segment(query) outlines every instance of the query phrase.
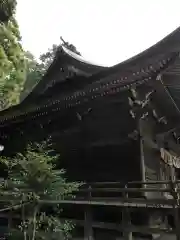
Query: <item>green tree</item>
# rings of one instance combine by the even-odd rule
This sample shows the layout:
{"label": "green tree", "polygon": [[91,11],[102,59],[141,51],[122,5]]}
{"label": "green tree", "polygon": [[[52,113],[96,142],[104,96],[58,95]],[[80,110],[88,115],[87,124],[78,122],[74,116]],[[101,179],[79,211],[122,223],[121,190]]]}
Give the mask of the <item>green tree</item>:
{"label": "green tree", "polygon": [[25,54],[26,60],[26,66],[27,64],[26,71],[26,80],[24,85],[23,90],[21,93],[20,97],[20,101],[24,101],[23,100],[33,89],[36,85],[41,79],[43,77],[44,71],[44,66],[40,61],[40,64],[30,52],[26,52]]}
{"label": "green tree", "polygon": [[15,12],[16,1],[11,0],[1,1],[0,10],[5,12],[3,13],[7,16],[6,21],[1,21],[0,24],[0,96],[1,100],[0,109],[6,108],[11,105],[19,103],[19,96],[24,84],[26,73],[26,63],[23,50],[21,44],[21,39],[17,22],[13,16],[14,10]]}
{"label": "green tree", "polygon": [[[4,203],[3,209],[0,209],[1,212],[9,210],[11,214],[20,213],[20,222],[17,229],[12,226],[9,230],[11,233],[11,237],[16,237],[16,239],[29,239],[33,240],[38,239],[57,239],[59,240],[68,238],[70,231],[73,227],[71,223],[67,222],[61,222],[59,215],[61,212],[60,202],[64,199],[73,197],[73,192],[77,191],[81,183],[69,182],[64,178],[65,170],[56,170],[56,162],[59,158],[59,156],[52,156],[52,151],[48,150],[44,144],[36,144],[36,147],[28,146],[27,151],[23,154],[19,154],[12,159],[5,158],[1,158],[1,163],[5,164],[8,170],[8,178],[1,181],[0,190],[0,198]],[[56,211],[51,211],[51,213],[47,213],[46,208],[47,210],[50,206]]]}
{"label": "green tree", "polygon": [[54,43],[52,47],[48,49],[48,51],[40,56],[40,60],[42,65],[41,64],[42,68],[42,71],[45,72],[53,61],[55,57],[57,51],[59,47],[59,46],[55,44]]}
{"label": "green tree", "polygon": [[14,13],[15,9],[17,3],[16,0],[1,0],[0,3],[0,22],[6,22],[11,18]]}
{"label": "green tree", "polygon": [[53,45],[47,52],[41,55],[39,61],[37,61],[33,55],[33,54],[28,51],[25,53],[26,63],[26,80],[22,91],[20,97],[20,101],[23,101],[26,97],[33,89],[38,83],[46,72],[48,68],[53,61],[57,51],[58,47],[57,45]]}

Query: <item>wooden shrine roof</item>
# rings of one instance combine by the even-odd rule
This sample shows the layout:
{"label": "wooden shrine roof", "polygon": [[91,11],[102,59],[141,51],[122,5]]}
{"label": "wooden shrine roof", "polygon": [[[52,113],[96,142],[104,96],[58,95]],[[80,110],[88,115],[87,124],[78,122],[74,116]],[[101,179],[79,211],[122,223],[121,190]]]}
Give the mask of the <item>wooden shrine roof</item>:
{"label": "wooden shrine roof", "polygon": [[[40,98],[36,104],[34,98],[29,98],[25,105],[23,102],[18,105],[1,112],[0,117],[0,126],[23,121],[28,118],[35,119],[42,115],[47,115],[49,111],[63,111],[63,109],[71,109],[77,108],[86,103],[100,98],[110,94],[116,94],[122,91],[128,91],[131,87],[135,87],[147,83],[153,85],[157,76],[157,75],[169,73],[175,71],[173,67],[175,62],[179,59],[180,45],[180,27],[153,46],[143,52],[128,60],[109,68],[104,68],[100,66],[93,65],[76,58],[76,59],[72,56],[65,54],[62,59],[62,54],[56,55],[55,59],[46,74],[42,80],[33,91],[35,93],[41,92],[42,94],[46,88],[48,92],[47,84],[58,76],[55,73],[57,69],[61,68],[61,65],[66,57],[71,64],[71,66],[77,64],[78,68],[87,73],[81,76],[79,83],[77,76],[74,81],[72,81],[65,83],[61,81],[55,84],[59,89],[60,92],[48,99],[42,100]],[[176,86],[179,81],[176,72],[173,76]],[[67,91],[62,91],[60,87],[64,84],[67,84]],[[72,90],[71,85],[72,82],[74,87]],[[89,66],[91,70],[88,73]],[[164,100],[170,96],[166,96]],[[64,62],[67,66],[67,61]],[[171,66],[171,72],[169,70]],[[78,87],[75,87],[77,83]],[[98,71],[94,69],[98,69]]]}

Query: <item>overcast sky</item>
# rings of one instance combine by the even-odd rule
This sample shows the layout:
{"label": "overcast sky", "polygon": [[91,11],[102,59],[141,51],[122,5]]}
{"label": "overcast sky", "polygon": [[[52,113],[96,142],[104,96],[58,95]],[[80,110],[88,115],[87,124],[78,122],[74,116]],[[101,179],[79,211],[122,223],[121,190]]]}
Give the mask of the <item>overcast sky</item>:
{"label": "overcast sky", "polygon": [[74,44],[85,58],[94,62],[106,65],[112,65],[122,61],[144,50],[157,42],[180,25],[180,0],[18,0],[17,13],[17,17],[20,28],[24,48],[32,52],[37,57],[44,52],[55,43],[60,43],[60,36],[70,43]]}

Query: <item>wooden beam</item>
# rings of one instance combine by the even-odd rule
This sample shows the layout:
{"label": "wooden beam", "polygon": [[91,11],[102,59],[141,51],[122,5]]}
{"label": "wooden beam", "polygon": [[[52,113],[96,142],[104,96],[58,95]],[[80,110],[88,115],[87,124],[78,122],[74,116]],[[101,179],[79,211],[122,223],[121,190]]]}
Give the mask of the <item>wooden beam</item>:
{"label": "wooden beam", "polygon": [[[142,201],[141,202],[133,200],[129,200],[129,202],[124,200],[125,201],[121,201],[119,198],[115,198],[114,200],[111,198],[91,198],[90,200],[80,199],[69,200],[53,201],[39,201],[40,204],[67,204],[82,205],[86,205],[105,206],[113,206],[122,207],[141,208],[154,208],[171,209],[173,208],[173,204],[172,202],[162,203],[157,203],[157,201],[152,202]],[[141,200],[143,200],[142,198]]]}
{"label": "wooden beam", "polygon": [[[142,192],[146,193],[147,192],[170,192],[171,190],[171,188],[165,188],[161,187],[153,188],[148,187],[150,188],[143,187],[145,188],[142,187],[138,188],[135,187],[131,188],[127,187],[129,188],[114,188],[112,187],[108,188],[106,187],[96,188],[95,187],[90,189],[89,188],[81,189],[79,189],[79,192],[108,192],[106,193],[113,192],[121,193],[128,192],[134,192],[138,193]],[[180,189],[178,189],[178,192],[180,192]]]}
{"label": "wooden beam", "polygon": [[84,226],[84,240],[91,240],[95,239],[93,237],[93,231],[92,216],[92,210],[90,206],[86,206],[85,212],[84,215],[85,213]]}
{"label": "wooden beam", "polygon": [[[120,182],[91,182],[87,184],[84,184],[84,186],[87,185],[95,186],[97,185],[101,186],[110,185],[116,185],[123,186],[127,185],[127,186],[131,185],[135,185],[139,184],[141,185],[145,184],[149,185],[154,184],[152,185],[157,184],[157,185],[160,184],[169,184],[173,181],[167,180],[163,180],[151,181],[151,180],[146,182],[140,181],[131,181],[126,183]],[[179,183],[180,183],[180,180],[177,180],[174,182]]]}

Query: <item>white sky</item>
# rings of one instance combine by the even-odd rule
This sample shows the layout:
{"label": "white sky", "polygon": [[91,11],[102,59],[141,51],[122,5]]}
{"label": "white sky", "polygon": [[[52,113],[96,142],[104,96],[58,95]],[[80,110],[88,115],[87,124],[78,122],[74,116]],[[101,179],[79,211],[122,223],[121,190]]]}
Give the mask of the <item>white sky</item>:
{"label": "white sky", "polygon": [[106,65],[112,65],[120,62],[144,50],[157,42],[180,25],[180,0],[18,0],[17,13],[17,18],[20,28],[24,48],[32,52],[37,57],[51,47],[53,43],[60,43],[60,36],[70,43],[74,44],[85,58],[94,62]]}

